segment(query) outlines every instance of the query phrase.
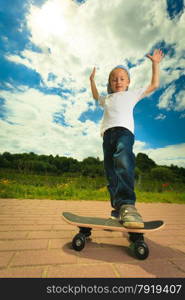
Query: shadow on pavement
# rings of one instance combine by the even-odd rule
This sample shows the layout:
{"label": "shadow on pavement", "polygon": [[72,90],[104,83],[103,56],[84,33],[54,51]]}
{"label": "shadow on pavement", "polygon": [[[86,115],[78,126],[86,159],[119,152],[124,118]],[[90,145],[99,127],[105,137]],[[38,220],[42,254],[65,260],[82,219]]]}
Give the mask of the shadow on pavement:
{"label": "shadow on pavement", "polygon": [[76,251],[72,249],[71,241],[63,246],[63,251],[71,254],[78,255],[78,264],[89,264],[101,262],[114,264],[117,268],[120,274],[124,275],[125,267],[127,270],[131,268],[133,273],[133,277],[140,277],[140,270],[142,275],[144,270],[146,274],[150,274],[153,277],[185,277],[185,253],[177,249],[170,248],[169,246],[164,246],[154,242],[146,237],[145,240],[149,248],[149,254],[148,258],[144,260],[140,260],[135,257],[129,248],[130,243],[124,234],[122,241],[122,245],[114,245],[114,238],[110,238],[110,243],[97,243],[96,239],[90,238],[87,239],[84,249],[80,251]]}

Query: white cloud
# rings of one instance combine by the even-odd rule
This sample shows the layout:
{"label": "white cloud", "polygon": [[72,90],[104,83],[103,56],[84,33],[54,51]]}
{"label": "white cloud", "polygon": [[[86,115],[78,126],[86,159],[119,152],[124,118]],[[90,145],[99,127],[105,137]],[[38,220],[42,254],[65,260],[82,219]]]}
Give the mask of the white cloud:
{"label": "white cloud", "polygon": [[[66,155],[66,153],[80,160],[88,156],[102,157],[101,140],[99,132],[99,125],[91,121],[81,122],[78,119],[83,111],[87,109],[87,103],[84,98],[83,94],[78,98],[78,102],[74,102],[74,97],[72,96],[65,100],[56,95],[46,95],[34,89],[25,89],[24,90],[11,92],[7,91],[2,91],[1,96],[6,102],[6,111],[5,120],[1,120],[1,126],[0,141],[1,139],[0,153],[7,151],[12,153],[33,152],[41,154]],[[62,126],[54,122],[54,115],[58,112],[63,114],[65,120],[69,127]]]}
{"label": "white cloud", "polygon": [[178,111],[182,111],[185,110],[185,90],[180,90],[176,96],[176,101],[175,105],[174,110]]}
{"label": "white cloud", "polygon": [[145,151],[148,147],[147,143],[145,142],[141,142],[143,141],[136,140],[134,144],[134,146],[133,150],[136,155],[137,153]]}
{"label": "white cloud", "polygon": [[[29,50],[22,51],[22,56],[11,55],[7,56],[8,59],[17,63],[21,63],[36,70],[42,77],[46,85],[51,86],[56,86],[62,82],[65,88],[72,88],[77,90],[82,87],[89,87],[89,75],[90,71],[95,64],[99,67],[96,78],[99,89],[102,90],[106,83],[110,71],[116,64],[124,63],[127,58],[134,64],[148,53],[155,43],[164,40],[169,44],[173,44],[177,53],[172,59],[167,54],[161,65],[161,86],[168,84],[179,77],[183,72],[176,67],[182,66],[184,43],[183,45],[184,35],[185,18],[183,14],[179,21],[175,23],[167,17],[166,1],[152,1],[152,3],[146,0],[142,1],[138,6],[138,0],[132,0],[128,2],[117,0],[108,2],[103,0],[88,0],[82,5],[77,5],[74,1],[68,0],[49,0],[44,3],[42,7],[31,5],[27,18],[27,23],[31,36],[31,42],[42,49],[43,53],[39,53]],[[131,87],[145,86],[149,84],[151,79],[151,63],[147,57],[145,60],[131,70]],[[48,74],[51,72],[58,76],[52,81],[48,81]],[[164,70],[169,67],[173,69],[170,73]],[[65,82],[64,78],[73,79]]]}
{"label": "white cloud", "polygon": [[159,100],[158,107],[161,109],[165,109],[169,111],[169,110],[173,109],[174,103],[172,100],[172,98],[175,92],[175,84],[171,84],[173,85],[170,85],[160,97]]}
{"label": "white cloud", "polygon": [[160,96],[158,106],[161,109],[166,109],[167,111],[172,110],[177,111],[181,111],[185,110],[185,90],[181,90],[177,92],[176,91],[175,84],[172,84],[166,89],[164,93]]}
{"label": "white cloud", "polygon": [[174,145],[169,145],[165,147],[161,148],[154,148],[156,149],[151,148],[146,144],[144,142],[136,141],[136,147],[134,147],[134,153],[137,154],[141,152],[146,154],[159,165],[165,165],[170,166],[171,164],[176,165],[180,167],[185,167],[185,143]]}
{"label": "white cloud", "polygon": [[60,109],[61,103],[62,101],[60,97],[56,95],[46,95],[34,89],[26,89],[23,91],[18,91],[13,93],[6,91],[1,91],[1,95],[6,101],[6,106],[7,112],[6,121],[15,123],[23,125],[29,124],[30,127],[35,125],[35,121],[39,121],[42,125],[45,120],[49,125],[52,121],[53,113]]}
{"label": "white cloud", "polygon": [[[87,74],[94,65],[99,65],[99,73],[96,79],[101,86],[107,79],[109,71],[116,65],[128,59],[135,63],[147,53],[155,43],[168,37],[167,43],[174,43],[179,53],[183,49],[181,42],[183,37],[184,19],[182,16],[179,23],[175,24],[167,18],[166,5],[165,1],[152,1],[152,5],[147,0],[143,1],[138,5],[138,0],[132,0],[126,3],[120,0],[116,0],[108,2],[103,0],[86,1],[83,5],[79,6],[74,1],[68,0],[47,0],[42,7],[30,6],[30,10],[27,16],[27,22],[31,35],[31,41],[36,45],[42,49],[43,53],[38,53],[28,50],[24,50],[21,57],[13,56],[9,56],[10,60],[24,64],[40,73],[46,84],[49,72],[56,74],[58,79],[53,84],[61,83],[62,78],[71,76],[75,81],[77,87],[83,87],[88,85],[88,78]],[[149,83],[151,74],[151,62],[147,59],[139,66],[133,68],[131,84],[135,85],[145,85]],[[171,59],[166,58],[165,67],[171,65]],[[163,85],[168,78],[163,76]],[[178,35],[181,39],[176,38],[176,31]],[[173,63],[177,62],[177,58],[175,58]],[[170,32],[170,39],[167,33]]]}
{"label": "white cloud", "polygon": [[155,120],[164,120],[166,117],[167,116],[161,113],[159,115],[155,117]]}
{"label": "white cloud", "polygon": [[180,118],[185,118],[185,113],[183,114],[181,114],[179,118],[182,119]]}
{"label": "white cloud", "polygon": [[171,145],[167,146],[163,148],[152,149],[148,149],[148,150],[144,152],[149,155],[150,158],[154,160],[157,164],[162,165],[168,165],[170,166],[171,164],[176,165],[183,167],[185,167],[185,143],[181,143],[183,144]]}

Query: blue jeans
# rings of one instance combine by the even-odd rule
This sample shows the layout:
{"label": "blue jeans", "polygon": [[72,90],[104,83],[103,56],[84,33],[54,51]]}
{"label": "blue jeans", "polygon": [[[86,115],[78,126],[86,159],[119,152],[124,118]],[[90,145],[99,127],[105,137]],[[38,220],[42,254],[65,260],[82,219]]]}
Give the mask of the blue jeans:
{"label": "blue jeans", "polygon": [[103,138],[104,165],[106,177],[108,182],[108,188],[110,195],[111,200],[111,204],[113,208],[118,209],[125,204],[130,204],[134,205],[136,200],[136,196],[134,190],[134,177],[135,161],[135,157],[133,151],[133,146],[135,137],[133,133],[127,129],[123,127],[114,127],[105,131]]}

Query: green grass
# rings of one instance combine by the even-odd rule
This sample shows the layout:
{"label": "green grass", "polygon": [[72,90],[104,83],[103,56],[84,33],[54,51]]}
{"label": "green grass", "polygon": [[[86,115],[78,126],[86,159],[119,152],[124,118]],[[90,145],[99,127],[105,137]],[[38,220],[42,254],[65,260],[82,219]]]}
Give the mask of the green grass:
{"label": "green grass", "polygon": [[[105,201],[109,200],[109,195],[106,186],[106,181],[104,177],[91,178],[79,175],[78,177],[64,175],[60,176],[48,175],[22,174],[9,170],[9,171],[0,169],[0,198],[34,199],[45,199],[68,200],[100,200]],[[183,183],[170,184],[166,189],[161,182],[145,181],[142,184],[136,185],[137,202],[155,202],[178,203],[185,203],[185,191]]]}
{"label": "green grass", "polygon": [[137,191],[137,189],[136,188],[137,201],[139,202],[143,202],[147,203],[152,202],[170,203],[174,203],[185,204],[185,192],[168,191],[158,192],[145,192]]}

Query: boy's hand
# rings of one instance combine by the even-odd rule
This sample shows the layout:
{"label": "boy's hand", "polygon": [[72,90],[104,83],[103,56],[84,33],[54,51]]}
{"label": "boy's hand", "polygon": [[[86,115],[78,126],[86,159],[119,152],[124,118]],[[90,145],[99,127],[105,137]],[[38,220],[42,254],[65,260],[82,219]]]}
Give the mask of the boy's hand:
{"label": "boy's hand", "polygon": [[93,81],[95,76],[96,68],[94,67],[92,72],[90,76],[90,81]]}
{"label": "boy's hand", "polygon": [[154,54],[153,52],[153,56],[152,56],[149,54],[146,55],[151,61],[156,63],[160,63],[164,56],[164,52],[163,54],[162,50],[158,49],[155,49]]}

